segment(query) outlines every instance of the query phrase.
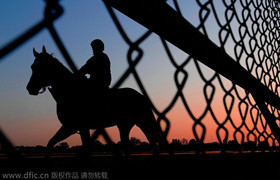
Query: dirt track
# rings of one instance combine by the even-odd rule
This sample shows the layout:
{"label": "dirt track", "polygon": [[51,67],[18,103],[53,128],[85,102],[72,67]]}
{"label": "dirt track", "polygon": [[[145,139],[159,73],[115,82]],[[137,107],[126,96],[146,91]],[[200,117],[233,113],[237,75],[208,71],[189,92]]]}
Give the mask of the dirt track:
{"label": "dirt track", "polygon": [[161,155],[157,157],[149,155],[133,155],[129,157],[97,156],[85,160],[76,157],[70,154],[58,155],[50,159],[43,158],[43,156],[26,156],[21,160],[0,158],[0,167],[2,175],[6,173],[18,173],[26,176],[29,172],[29,179],[35,179],[35,174],[45,173],[49,174],[48,179],[66,179],[85,178],[85,172],[88,179],[136,179],[182,179],[189,180],[204,179],[202,180],[219,179],[225,180],[232,179],[236,180],[245,179],[261,179],[263,180],[272,178],[279,179],[278,173],[280,168],[279,162],[280,158],[280,153],[246,153],[244,154],[176,154],[172,156],[168,155]]}

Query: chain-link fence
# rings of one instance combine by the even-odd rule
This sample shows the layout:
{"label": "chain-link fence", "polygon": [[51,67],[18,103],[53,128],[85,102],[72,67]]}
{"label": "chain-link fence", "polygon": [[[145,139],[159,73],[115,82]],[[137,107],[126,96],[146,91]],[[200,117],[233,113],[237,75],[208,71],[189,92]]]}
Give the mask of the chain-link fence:
{"label": "chain-link fence", "polygon": [[[128,44],[127,58],[128,68],[112,88],[118,88],[127,80],[129,75],[133,76],[142,94],[149,98],[158,122],[163,129],[163,133],[166,137],[174,120],[167,117],[178,101],[183,104],[184,110],[188,116],[185,121],[191,121],[193,134],[197,142],[205,143],[206,131],[215,131],[215,138],[221,144],[226,144],[230,139],[242,144],[248,141],[255,143],[268,142],[275,147],[280,139],[278,124],[280,103],[278,92],[280,80],[279,75],[279,2],[272,0],[233,0],[229,1],[201,0],[186,2],[174,0],[166,2],[162,0],[104,0],[107,9],[124,41]],[[145,52],[141,47],[148,38],[154,34],[159,35],[167,56],[172,64],[173,74],[176,91],[170,103],[162,110],[157,107],[150,96],[137,70],[137,66],[142,59]],[[62,8],[57,1],[48,0],[46,4],[44,20],[0,50],[0,58],[11,52],[44,28],[48,29],[72,71],[76,73],[77,69],[67,52],[52,23],[64,12]],[[115,9],[121,12],[147,28],[146,32],[136,40],[131,40],[127,34],[126,29],[122,26]],[[195,109],[193,105],[194,98],[190,98],[189,88],[193,87],[192,80],[193,76],[200,83],[199,96],[196,100],[199,105],[199,110]],[[189,3],[196,4],[197,12],[193,16],[198,17],[196,24],[190,23],[191,19],[185,15],[185,6]],[[185,60],[181,62],[176,59],[170,48],[171,44],[185,52]],[[104,136],[107,142],[111,141],[105,130],[97,130],[93,136],[95,139],[100,133]],[[3,135],[1,139],[2,146],[7,146],[11,153],[11,146]],[[207,126],[210,120],[212,123],[212,127]]]}
{"label": "chain-link fence", "polygon": [[[186,110],[193,121],[193,132],[197,142],[204,142],[206,131],[205,119],[209,120],[209,116],[217,124],[216,133],[219,143],[226,143],[229,139],[229,134],[233,133],[234,140],[242,144],[246,141],[252,141],[256,143],[263,141],[269,141],[275,145],[279,130],[276,122],[279,116],[277,109],[279,105],[278,88],[279,26],[279,3],[275,1],[224,1],[220,2],[214,1],[195,1],[199,7],[198,15],[200,23],[195,27],[186,19],[179,1],[172,1],[174,9],[160,1],[136,1],[132,2],[124,1],[113,1],[107,0],[109,11],[118,27],[120,32],[124,32],[110,6],[112,6],[159,35],[168,56],[174,67],[174,79],[177,88],[177,92],[167,108],[162,112],[155,111],[158,115],[158,121],[163,120],[168,124],[164,132],[168,134],[170,120],[167,120],[166,115],[172,108],[176,101],[182,101]],[[204,84],[203,87],[204,103],[200,103],[204,113],[198,114],[192,110],[191,103],[187,99],[188,95],[184,88],[191,85],[188,81],[189,70],[186,70],[191,63],[195,63],[195,68]],[[167,40],[182,50],[189,54],[184,62],[180,64],[173,57],[166,41]],[[133,50],[138,50],[140,42],[142,42],[149,31],[137,42],[132,44],[123,33],[124,38]],[[145,95],[145,89],[138,77],[137,73],[133,72],[139,86]],[[223,102],[223,106],[217,111],[215,104],[218,98]],[[201,62],[215,71],[211,74],[198,62]],[[225,117],[219,116],[220,111],[224,111]],[[138,62],[128,59],[130,64]],[[231,81],[226,81],[225,77]]]}

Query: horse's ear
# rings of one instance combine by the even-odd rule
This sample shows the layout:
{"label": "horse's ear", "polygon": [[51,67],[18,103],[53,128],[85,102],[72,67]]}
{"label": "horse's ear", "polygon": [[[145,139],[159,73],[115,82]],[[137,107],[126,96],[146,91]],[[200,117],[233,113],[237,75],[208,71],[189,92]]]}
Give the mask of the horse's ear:
{"label": "horse's ear", "polygon": [[43,44],[42,51],[45,53],[47,53],[45,46]]}
{"label": "horse's ear", "polygon": [[33,53],[35,57],[38,57],[39,53],[34,49],[36,48],[33,48]]}

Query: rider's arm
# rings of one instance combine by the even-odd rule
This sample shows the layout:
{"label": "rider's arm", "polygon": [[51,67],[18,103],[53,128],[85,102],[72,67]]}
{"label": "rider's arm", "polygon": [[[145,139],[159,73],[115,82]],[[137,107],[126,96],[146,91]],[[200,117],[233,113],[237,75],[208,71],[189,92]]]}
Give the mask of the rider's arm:
{"label": "rider's arm", "polygon": [[90,65],[90,61],[91,57],[86,63],[85,65],[84,65],[78,70],[77,75],[82,76],[83,76],[89,73],[89,71],[88,73]]}
{"label": "rider's arm", "polygon": [[86,75],[87,73],[87,68],[88,70],[87,65],[86,63],[84,66],[83,66],[78,70],[77,75]]}

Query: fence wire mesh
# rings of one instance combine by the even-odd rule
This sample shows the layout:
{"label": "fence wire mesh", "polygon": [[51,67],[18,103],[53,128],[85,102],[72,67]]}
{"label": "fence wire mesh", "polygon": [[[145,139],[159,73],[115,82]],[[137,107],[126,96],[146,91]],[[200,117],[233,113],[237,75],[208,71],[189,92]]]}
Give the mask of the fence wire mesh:
{"label": "fence wire mesh", "polygon": [[[211,13],[215,20],[218,28],[218,36],[220,48],[224,49],[227,52],[232,51],[232,58],[273,92],[278,95],[279,79],[278,69],[279,65],[279,2],[273,1],[256,1],[223,1],[224,14],[215,5],[215,1],[196,1],[201,8],[199,11],[199,18],[201,22],[197,28],[205,35],[209,36],[207,32],[208,30],[207,22],[211,17]],[[234,84],[228,86],[223,82],[223,78],[218,74],[214,74],[211,78],[207,77],[208,81],[205,81],[205,86],[212,85],[216,78],[224,93],[223,100],[224,109],[228,117],[218,120],[211,108],[209,109],[215,122],[217,123],[218,127],[216,131],[219,142],[222,142],[222,138],[219,133],[223,129],[226,133],[225,137],[227,140],[228,130],[224,127],[228,122],[234,129],[234,139],[238,141],[237,135],[241,134],[241,144],[244,140],[257,142],[271,140],[271,142],[276,143],[275,139],[269,128],[267,123],[258,106],[250,96],[250,94]],[[238,106],[239,118],[243,122],[239,124],[236,123],[236,119],[232,116],[235,103]],[[275,120],[279,120],[279,111],[268,104],[269,111],[275,115]],[[202,72],[200,78],[206,79]],[[231,42],[233,45],[233,49],[229,49]],[[197,70],[200,71],[199,65],[197,65]],[[207,92],[204,96],[208,97]],[[211,103],[207,105],[211,107]]]}
{"label": "fence wire mesh", "polygon": [[[222,144],[228,142],[229,138],[229,134],[232,134],[235,141],[242,144],[246,141],[252,141],[257,144],[262,141],[269,141],[275,146],[276,140],[258,106],[248,90],[244,89],[232,82],[228,81],[220,74],[214,71],[209,73],[208,69],[198,62],[200,59],[193,58],[191,54],[187,55],[185,61],[180,63],[174,58],[166,40],[162,37],[162,43],[174,69],[174,79],[177,89],[174,97],[165,110],[159,112],[154,105],[155,112],[158,116],[158,121],[164,121],[167,125],[164,131],[166,135],[172,122],[166,116],[172,109],[177,101],[181,100],[193,123],[193,132],[195,137],[198,142],[204,142],[207,128],[205,122],[212,119],[216,124],[216,134],[218,141]],[[217,46],[228,54],[241,66],[278,96],[279,79],[278,75],[279,39],[279,3],[275,1],[224,1],[220,2],[211,0],[207,1],[201,1],[197,0],[196,2],[199,7],[197,14],[199,18],[199,22],[196,26],[196,30],[201,32],[205,36],[215,42]],[[203,99],[201,99],[201,105],[202,113],[197,113],[193,108],[187,94],[186,87],[192,86],[191,81],[187,79],[189,74],[194,72],[187,70],[192,63],[200,77],[200,81],[203,82]],[[141,60],[132,60],[131,53],[134,50],[141,51],[138,44],[148,38],[149,31],[134,43],[129,40],[110,6],[107,7],[124,39],[131,47],[128,53],[128,64],[137,63]],[[174,0],[170,3],[181,16],[184,16],[184,7],[180,7],[180,2]],[[148,96],[143,85],[134,69],[131,71],[143,93]],[[279,121],[279,111],[267,103],[270,113],[274,115],[274,121]],[[222,106],[217,107],[217,101],[222,101]],[[234,74],[236,68],[228,69]],[[224,117],[218,114],[223,111]],[[194,42],[185,42],[188,43],[196,43]]]}
{"label": "fence wire mesh", "polygon": [[[142,94],[149,98],[158,122],[162,126],[164,135],[167,136],[174,120],[167,117],[179,100],[183,104],[184,110],[188,115],[187,121],[191,121],[193,134],[197,142],[204,143],[206,136],[206,131],[215,131],[216,138],[220,144],[224,144],[233,139],[240,144],[251,141],[256,144],[265,141],[274,146],[278,145],[276,134],[279,130],[278,125],[271,127],[268,123],[268,117],[272,119],[273,123],[279,123],[279,111],[276,106],[264,101],[264,97],[255,98],[263,93],[257,90],[253,92],[239,85],[235,80],[226,78],[217,71],[206,66],[191,54],[187,53],[184,61],[177,60],[172,51],[171,44],[165,40],[165,36],[160,36],[162,45],[172,65],[174,82],[176,89],[172,99],[164,109],[160,110],[152,100],[145,85],[136,67],[142,59],[145,52],[141,47],[148,38],[153,35],[153,29],[149,29],[141,36],[135,40],[130,39],[121,21],[116,14],[116,10],[111,5],[109,0],[104,1],[108,11],[124,41],[128,44],[127,58],[128,68],[112,88],[118,88],[127,80],[129,75],[133,76]],[[220,1],[210,0],[189,1],[198,7],[195,15],[199,20],[193,22],[196,31],[214,42],[219,49],[227,54],[239,65],[276,95],[279,102],[279,74],[279,25],[279,1],[267,0],[224,0]],[[52,24],[63,12],[62,8],[57,1],[46,0],[46,4],[44,20],[0,50],[1,58],[14,50],[44,28],[48,29],[73,72],[77,69],[61,41]],[[154,3],[167,3],[181,16],[188,21],[192,21],[185,12],[185,8],[180,0],[167,1],[153,0],[146,4],[146,7]],[[190,98],[189,90],[192,86],[192,80],[193,76],[200,84],[199,95],[197,99],[199,103],[199,110],[195,109],[193,105],[194,98]],[[110,138],[105,131],[99,129],[93,137],[97,137],[99,133],[103,134],[107,142],[111,142]],[[7,145],[4,134],[1,140],[2,146]],[[235,68],[225,70],[233,74],[237,72]],[[209,121],[213,122],[211,127],[207,126]],[[195,42],[184,42],[190,44]],[[265,116],[264,111],[268,109]],[[238,77],[242,79],[247,77]],[[219,65],[223,68],[223,64]]]}

